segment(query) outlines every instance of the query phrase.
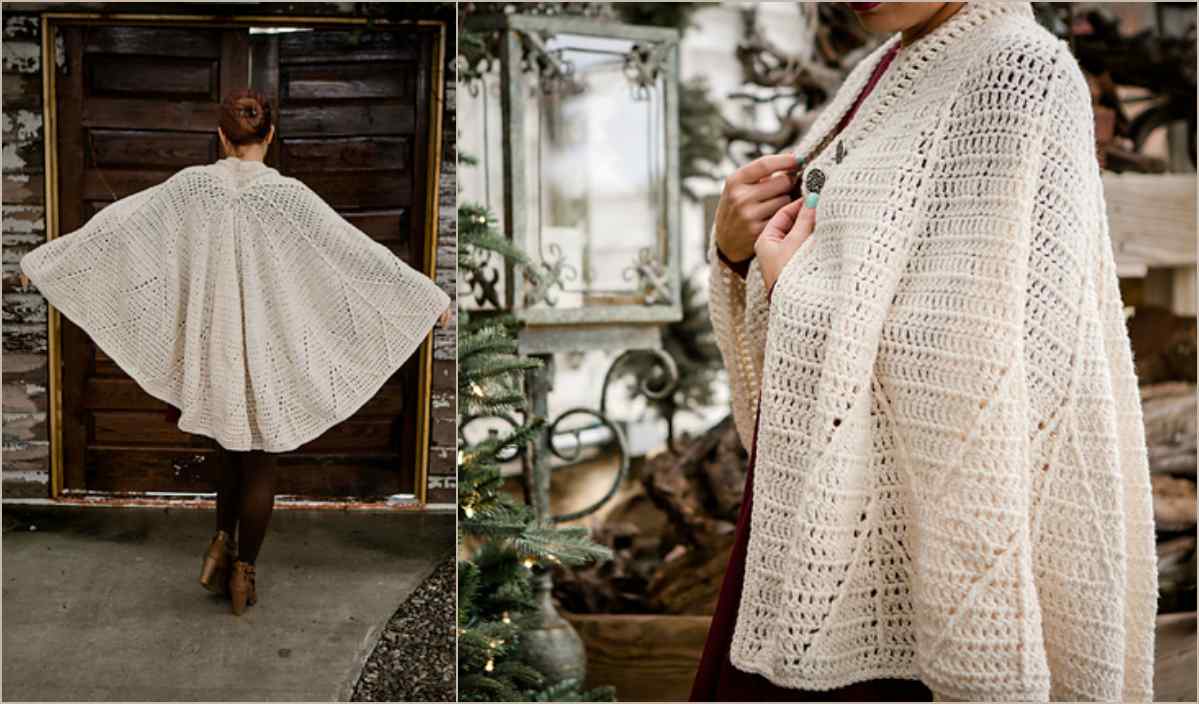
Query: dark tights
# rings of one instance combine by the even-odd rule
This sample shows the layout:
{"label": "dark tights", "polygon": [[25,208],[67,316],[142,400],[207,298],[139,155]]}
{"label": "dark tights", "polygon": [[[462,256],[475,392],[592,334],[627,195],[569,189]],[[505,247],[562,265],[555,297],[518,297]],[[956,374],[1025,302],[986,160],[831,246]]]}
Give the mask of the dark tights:
{"label": "dark tights", "polygon": [[258,450],[244,451],[225,451],[221,453],[223,458],[217,496],[217,528],[237,537],[239,560],[254,565],[264,539],[273,510],[276,455]]}

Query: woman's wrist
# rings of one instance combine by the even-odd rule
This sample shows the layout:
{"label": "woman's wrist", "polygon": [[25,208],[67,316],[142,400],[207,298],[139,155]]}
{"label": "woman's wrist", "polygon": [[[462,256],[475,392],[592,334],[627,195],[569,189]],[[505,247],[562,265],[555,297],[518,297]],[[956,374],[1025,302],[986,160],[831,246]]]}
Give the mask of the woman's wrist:
{"label": "woman's wrist", "polygon": [[715,247],[718,258],[731,270],[744,280],[748,275],[750,266],[756,254],[751,253],[749,257],[741,260],[734,260],[729,257],[720,246],[718,241]]}

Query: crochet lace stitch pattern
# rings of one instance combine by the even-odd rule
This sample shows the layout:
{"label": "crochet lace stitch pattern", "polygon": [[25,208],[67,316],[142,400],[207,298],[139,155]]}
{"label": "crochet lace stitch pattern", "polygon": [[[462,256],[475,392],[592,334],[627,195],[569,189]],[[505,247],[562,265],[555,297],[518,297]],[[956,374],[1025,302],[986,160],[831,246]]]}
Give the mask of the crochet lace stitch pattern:
{"label": "crochet lace stitch pattern", "polygon": [[435,283],[348,222],[305,185],[263,164],[230,157],[209,165],[186,168],[157,185],[110,204],[78,230],[43,244],[22,258],[20,266],[50,303],[86,332],[146,392],[181,409],[179,429],[213,438],[227,449],[284,452],[295,449],[359,410],[413,353],[451,300]]}
{"label": "crochet lace stitch pattern", "polygon": [[[932,32],[902,50],[841,135],[849,149],[839,165],[826,150],[807,162],[826,173],[814,231],[786,266],[768,300],[756,259],[744,281],[710,252],[710,314],[729,373],[737,431],[748,446],[760,393],[761,412],[745,581],[730,656],[734,665],[786,687],[825,690],[872,678],[919,678],[941,699],[1151,701],[1157,585],[1152,503],[1141,406],[1107,225],[1088,85],[1068,46],[1037,25],[1028,3],[970,3]],[[796,149],[806,156],[845,111],[879,59],[900,38],[897,33],[859,64]]]}

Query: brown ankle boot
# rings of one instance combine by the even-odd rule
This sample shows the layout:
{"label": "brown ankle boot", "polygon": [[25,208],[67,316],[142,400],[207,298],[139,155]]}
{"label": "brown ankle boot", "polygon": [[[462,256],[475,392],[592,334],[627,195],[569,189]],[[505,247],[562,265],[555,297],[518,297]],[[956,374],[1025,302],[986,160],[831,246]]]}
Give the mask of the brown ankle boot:
{"label": "brown ankle boot", "polygon": [[200,578],[201,585],[208,590],[217,593],[228,594],[228,581],[236,550],[233,540],[227,532],[219,530],[213,538],[204,556]]}
{"label": "brown ankle boot", "polygon": [[257,601],[255,576],[255,566],[238,560],[233,563],[229,584],[229,589],[232,601],[232,610],[235,615],[242,615],[247,605],[254,605]]}

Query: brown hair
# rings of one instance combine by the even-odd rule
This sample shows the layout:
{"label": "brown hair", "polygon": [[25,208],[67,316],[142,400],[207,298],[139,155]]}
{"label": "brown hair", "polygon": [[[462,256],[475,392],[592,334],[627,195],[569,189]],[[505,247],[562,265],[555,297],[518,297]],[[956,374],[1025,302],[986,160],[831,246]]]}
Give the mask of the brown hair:
{"label": "brown hair", "polygon": [[238,146],[265,141],[274,123],[274,114],[270,102],[259,92],[249,89],[232,90],[224,99],[220,109],[219,125],[229,143]]}

